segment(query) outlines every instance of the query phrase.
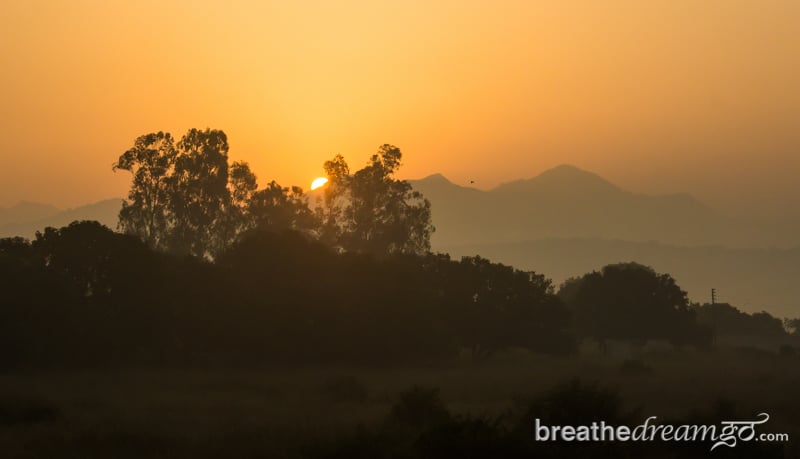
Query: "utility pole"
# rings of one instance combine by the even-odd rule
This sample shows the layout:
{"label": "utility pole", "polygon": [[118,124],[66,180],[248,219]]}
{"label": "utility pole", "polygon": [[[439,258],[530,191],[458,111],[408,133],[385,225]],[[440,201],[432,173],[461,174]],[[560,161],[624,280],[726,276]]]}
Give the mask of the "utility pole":
{"label": "utility pole", "polygon": [[711,303],[712,305],[716,304],[716,290],[717,289],[713,288],[711,290]]}

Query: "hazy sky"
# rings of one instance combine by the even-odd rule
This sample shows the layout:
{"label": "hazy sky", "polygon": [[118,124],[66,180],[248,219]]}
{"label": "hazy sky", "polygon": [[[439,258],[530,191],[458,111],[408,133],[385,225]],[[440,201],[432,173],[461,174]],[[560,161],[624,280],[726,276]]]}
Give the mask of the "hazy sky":
{"label": "hazy sky", "polygon": [[165,129],[178,137],[191,127],[224,129],[229,135],[232,158],[249,161],[263,183],[270,180],[307,187],[325,160],[341,152],[353,167],[360,167],[381,143],[394,143],[405,152],[404,178],[418,178],[439,171],[460,184],[473,180],[482,188],[533,175],[560,163],[570,163],[596,172],[628,189],[650,193],[686,191],[721,209],[776,212],[798,203],[800,163],[800,1],[675,0],[490,2],[486,1],[319,2],[83,1],[4,1],[0,18],[0,207],[25,199],[70,206],[125,194],[131,176],[111,171],[111,165],[139,134]]}

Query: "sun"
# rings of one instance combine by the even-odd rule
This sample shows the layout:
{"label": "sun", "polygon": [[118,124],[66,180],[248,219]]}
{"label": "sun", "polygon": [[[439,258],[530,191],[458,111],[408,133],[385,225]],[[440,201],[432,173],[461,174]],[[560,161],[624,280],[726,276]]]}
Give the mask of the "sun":
{"label": "sun", "polygon": [[328,179],[324,177],[319,177],[315,179],[314,179],[311,184],[311,190],[315,190],[325,185],[328,181]]}

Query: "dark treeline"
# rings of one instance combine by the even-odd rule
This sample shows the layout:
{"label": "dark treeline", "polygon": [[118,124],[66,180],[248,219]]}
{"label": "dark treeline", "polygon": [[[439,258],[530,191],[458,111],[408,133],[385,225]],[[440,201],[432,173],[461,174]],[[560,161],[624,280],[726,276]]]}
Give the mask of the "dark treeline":
{"label": "dark treeline", "polygon": [[8,366],[119,363],[251,364],[341,362],[365,363],[428,362],[467,352],[475,359],[487,358],[496,352],[515,348],[560,355],[574,353],[582,339],[597,342],[618,341],[641,347],[649,341],[665,341],[677,346],[708,347],[714,337],[751,337],[774,341],[789,338],[780,321],[764,313],[748,315],[728,305],[691,306],[672,278],[637,264],[612,265],[564,284],[557,295],[545,276],[518,270],[474,256],[455,261],[444,255],[376,255],[336,251],[300,232],[251,231],[213,261],[152,250],[136,237],[117,233],[94,222],[76,222],[62,229],[48,228],[31,242],[19,238],[0,240],[0,275],[3,281],[2,353]]}
{"label": "dark treeline", "polygon": [[444,255],[378,255],[337,251],[303,233],[253,230],[213,260],[152,250],[136,237],[114,232],[94,222],[77,222],[60,229],[48,228],[31,242],[19,238],[0,240],[0,273],[3,302],[0,336],[3,362],[10,367],[63,365],[166,364],[256,365],[347,362],[371,364],[424,363],[451,358],[466,351],[476,360],[513,348],[560,355],[575,353],[580,342],[626,342],[637,348],[651,341],[665,341],[677,346],[708,347],[714,338],[751,337],[753,342],[788,343],[790,337],[778,320],[765,313],[747,315],[728,305],[691,305],[672,278],[637,264],[613,265],[565,283],[557,294],[545,277],[474,257],[455,261]]}
{"label": "dark treeline", "polygon": [[[76,222],[62,229],[47,228],[32,241],[16,238],[0,240],[0,277],[3,307],[0,311],[0,351],[7,366],[68,365],[101,365],[119,363],[257,365],[324,362],[392,363],[433,361],[467,353],[477,360],[513,348],[562,355],[576,352],[582,340],[597,342],[603,350],[609,341],[625,342],[638,349],[652,340],[699,348],[709,347],[717,337],[765,336],[773,344],[785,344],[789,338],[780,321],[766,313],[747,315],[728,305],[690,305],[687,296],[670,276],[634,263],[612,265],[565,283],[557,293],[544,275],[517,270],[476,256],[456,260],[430,252],[431,205],[406,182],[392,178],[403,156],[398,148],[384,144],[362,170],[352,173],[341,155],[324,164],[330,182],[315,206],[299,187],[284,188],[274,182],[261,190],[246,163],[228,165],[227,138],[222,131],[192,129],[177,143],[165,132],[140,136],[114,167],[133,172],[130,196],[120,212],[120,234],[93,222]],[[786,324],[797,333],[794,321]]]}
{"label": "dark treeline", "polygon": [[476,257],[453,261],[442,255],[376,257],[370,254],[339,253],[299,232],[252,232],[212,261],[154,251],[135,237],[116,233],[94,222],[78,222],[61,229],[49,228],[30,243],[19,238],[0,241],[0,263],[4,296],[2,342],[3,361],[14,366],[43,364],[184,363],[253,364],[323,362],[356,362],[376,364],[441,359],[468,348],[477,358],[512,346],[558,354],[574,352],[575,342],[569,334],[569,314],[543,276],[523,272]]}

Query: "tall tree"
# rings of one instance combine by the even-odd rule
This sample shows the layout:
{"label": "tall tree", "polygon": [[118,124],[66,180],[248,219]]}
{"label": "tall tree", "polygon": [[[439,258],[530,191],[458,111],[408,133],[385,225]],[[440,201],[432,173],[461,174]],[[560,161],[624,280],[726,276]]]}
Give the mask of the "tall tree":
{"label": "tall tree", "polygon": [[219,235],[225,222],[224,218],[225,212],[232,202],[228,186],[228,144],[227,137],[223,131],[207,129],[203,130],[191,129],[185,134],[177,145],[180,152],[175,163],[175,171],[171,179],[171,189],[170,204],[175,223],[171,245],[180,252],[187,252],[201,257],[212,256],[224,247],[224,241],[220,240]]}
{"label": "tall tree", "polygon": [[430,250],[430,235],[434,230],[431,220],[430,202],[418,192],[413,190],[409,183],[392,177],[401,165],[402,154],[399,148],[385,143],[370,159],[367,166],[351,175],[344,158],[338,156],[324,165],[330,181],[330,191],[326,190],[323,226],[323,233],[328,236],[335,236],[339,245],[347,251],[382,254],[399,253],[423,254]]}
{"label": "tall tree", "polygon": [[144,135],[136,139],[133,147],[121,155],[112,168],[132,172],[133,180],[128,198],[120,214],[120,227],[126,233],[136,235],[154,248],[193,255],[203,258],[214,258],[237,240],[242,233],[257,227],[277,230],[292,229],[316,233],[318,229],[318,217],[308,206],[308,198],[299,187],[284,188],[272,181],[265,189],[259,190],[256,176],[246,162],[235,162],[228,166],[228,139],[223,131],[190,129],[176,144],[170,134],[162,132]]}
{"label": "tall tree", "polygon": [[217,253],[231,245],[242,233],[252,228],[252,218],[249,212],[249,207],[258,187],[257,178],[250,168],[248,162],[238,161],[231,164],[228,183],[228,190],[230,197],[230,201],[223,211],[217,226]]}
{"label": "tall tree", "polygon": [[170,181],[178,154],[172,137],[169,133],[160,132],[143,135],[137,138],[132,148],[124,152],[113,166],[114,170],[125,170],[133,173],[133,182],[128,195],[128,200],[124,202],[119,217],[119,227],[125,233],[138,236],[151,247],[162,249],[166,247],[170,225],[170,200],[173,194]]}

